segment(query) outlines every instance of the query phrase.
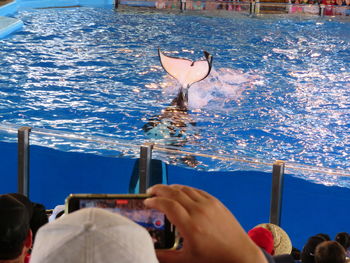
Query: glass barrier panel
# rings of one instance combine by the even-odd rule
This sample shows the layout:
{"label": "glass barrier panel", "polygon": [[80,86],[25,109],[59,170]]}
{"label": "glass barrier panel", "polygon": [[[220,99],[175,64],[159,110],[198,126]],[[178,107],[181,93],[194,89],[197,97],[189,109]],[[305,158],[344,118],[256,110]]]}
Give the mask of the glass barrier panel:
{"label": "glass barrier panel", "polygon": [[287,162],[285,170],[282,205],[282,216],[281,220],[283,229],[290,235],[293,245],[298,248],[302,248],[305,243],[307,238],[319,233],[326,233],[333,237],[339,232],[344,231],[340,229],[348,229],[348,220],[350,213],[346,208],[350,201],[350,171],[338,170],[312,166],[308,166]]}
{"label": "glass barrier panel", "polygon": [[182,184],[205,190],[219,199],[232,211],[239,220],[244,228],[248,229],[258,222],[266,222],[269,220],[271,192],[272,166],[273,162],[264,162],[247,158],[238,158],[234,156],[215,156],[203,153],[187,151],[183,149],[156,144],[153,148],[152,156],[156,159],[163,159],[165,155],[171,155],[170,161],[167,167],[168,184]]}
{"label": "glass barrier panel", "polygon": [[72,133],[57,132],[43,129],[32,129],[30,136],[30,196],[32,200],[42,203],[48,208],[52,208],[59,204],[63,204],[67,196],[71,193],[128,193],[129,183],[134,168],[135,162],[134,158],[139,156],[139,146],[118,142],[105,138],[76,135]]}
{"label": "glass barrier panel", "polygon": [[0,190],[0,194],[13,192],[17,192],[17,147],[18,149],[17,142],[17,127],[10,125],[1,124],[0,127],[0,169],[1,179]]}
{"label": "glass barrier panel", "polygon": [[[136,159],[140,157],[140,146],[150,142],[140,141],[134,142],[115,141],[109,138],[34,128],[30,133],[30,200],[44,204],[49,209],[64,203],[66,197],[71,193],[129,193],[131,178],[138,170]],[[205,190],[220,199],[235,215],[247,231],[255,225],[269,221],[272,175],[272,167],[276,160],[262,160],[237,156],[227,156],[217,151],[218,155],[211,155],[204,152],[189,151],[185,147],[154,143],[151,158],[161,160],[166,168],[162,172],[169,184],[184,184]],[[301,247],[305,236],[321,232],[333,233],[348,224],[348,212],[344,208],[350,201],[350,171],[303,165],[293,162],[285,161],[285,171],[283,189],[281,227],[286,230],[297,247]],[[2,156],[1,161],[1,172],[6,175],[6,183],[1,185],[0,192],[16,192],[17,156],[17,126],[0,126],[0,134],[2,140],[0,144]],[[330,224],[314,224],[319,218],[321,212],[323,221]],[[326,213],[322,213],[324,208],[331,209]]]}

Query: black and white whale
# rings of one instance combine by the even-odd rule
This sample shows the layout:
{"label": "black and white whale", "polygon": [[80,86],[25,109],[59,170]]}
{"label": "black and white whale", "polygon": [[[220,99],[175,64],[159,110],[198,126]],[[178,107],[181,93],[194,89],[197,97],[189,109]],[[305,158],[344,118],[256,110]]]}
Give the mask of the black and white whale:
{"label": "black and white whale", "polygon": [[[205,60],[193,61],[183,58],[178,58],[167,56],[162,52],[158,49],[159,58],[162,66],[165,71],[179,82],[181,86],[179,93],[172,103],[173,104],[178,100],[178,106],[187,106],[188,100],[188,90],[191,85],[204,79],[209,75],[212,68],[212,62],[213,58],[208,52],[204,51]],[[185,103],[187,105],[182,105],[181,103]],[[180,96],[182,93],[182,97]]]}
{"label": "black and white whale", "polygon": [[150,118],[148,123],[147,123],[142,127],[147,136],[152,138],[159,139],[180,138],[186,140],[186,128],[190,125],[195,127],[195,123],[188,114],[188,91],[191,85],[204,79],[209,75],[212,67],[212,57],[208,52],[204,51],[204,60],[192,61],[188,59],[168,56],[158,49],[158,52],[161,65],[166,72],[180,83],[181,87],[177,95],[166,109],[162,110],[161,114]]}

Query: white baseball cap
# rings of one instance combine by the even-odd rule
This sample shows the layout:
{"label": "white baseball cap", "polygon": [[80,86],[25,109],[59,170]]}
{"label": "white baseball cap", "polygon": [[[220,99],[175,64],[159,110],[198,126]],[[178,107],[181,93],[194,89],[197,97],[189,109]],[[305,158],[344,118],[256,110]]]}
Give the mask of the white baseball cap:
{"label": "white baseball cap", "polygon": [[32,263],[134,263],[158,263],[155,253],[154,245],[150,236],[146,229],[125,217],[99,208],[85,208],[72,213],[47,224],[40,228],[37,234],[30,261]]}

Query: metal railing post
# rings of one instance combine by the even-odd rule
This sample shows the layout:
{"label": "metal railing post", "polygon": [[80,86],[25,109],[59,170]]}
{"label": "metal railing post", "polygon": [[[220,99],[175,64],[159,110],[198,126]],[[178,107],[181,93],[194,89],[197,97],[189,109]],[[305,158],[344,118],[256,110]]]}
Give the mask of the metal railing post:
{"label": "metal railing post", "polygon": [[146,193],[147,188],[150,186],[150,171],[152,155],[152,150],[153,146],[152,144],[149,144],[141,146],[140,150],[139,171],[139,193]]}
{"label": "metal railing post", "polygon": [[30,127],[22,127],[18,129],[18,193],[28,196],[29,194],[29,136],[31,129]]}
{"label": "metal railing post", "polygon": [[253,15],[255,12],[255,1],[250,1],[250,7],[249,11],[250,15]]}
{"label": "metal railing post", "polygon": [[255,3],[254,14],[259,14],[260,12],[260,0],[256,0]]}
{"label": "metal railing post", "polygon": [[180,0],[180,8],[181,12],[185,11],[186,9],[186,0]]}
{"label": "metal railing post", "polygon": [[272,179],[271,199],[270,208],[270,223],[272,223],[276,225],[280,225],[281,217],[282,192],[283,186],[283,179],[285,163],[282,161],[277,161],[273,164]]}
{"label": "metal railing post", "polygon": [[319,15],[322,17],[324,17],[324,13],[325,5],[323,4],[321,4],[320,7]]}
{"label": "metal railing post", "polygon": [[291,0],[288,0],[287,8],[286,8],[288,13],[291,13],[292,8],[292,4]]}

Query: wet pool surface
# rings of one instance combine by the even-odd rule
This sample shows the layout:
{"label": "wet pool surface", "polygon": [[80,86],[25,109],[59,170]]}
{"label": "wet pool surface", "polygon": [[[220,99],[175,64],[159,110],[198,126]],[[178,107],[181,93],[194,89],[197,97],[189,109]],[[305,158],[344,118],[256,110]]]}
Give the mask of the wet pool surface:
{"label": "wet pool surface", "polygon": [[[82,135],[96,135],[118,140],[136,142],[160,139],[147,137],[142,128],[151,118],[162,113],[176,95],[180,85],[166,75],[159,62],[157,49],[160,48],[169,55],[189,58],[193,60],[203,59],[203,49],[214,55],[213,70],[208,78],[192,86],[189,91],[189,109],[187,117],[196,125],[188,125],[181,136],[171,137],[164,135],[167,144],[180,146],[181,149],[217,155],[244,156],[261,160],[283,160],[310,165],[346,169],[350,168],[350,71],[350,23],[316,18],[251,18],[244,15],[230,18],[176,14],[161,12],[122,12],[104,8],[85,8],[23,10],[16,15],[25,25],[22,31],[0,41],[0,122],[66,131]],[[202,161],[196,164],[202,170],[230,170],[238,167],[225,162],[207,163]],[[61,148],[58,142],[51,147]]]}

